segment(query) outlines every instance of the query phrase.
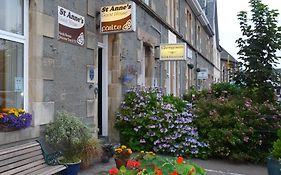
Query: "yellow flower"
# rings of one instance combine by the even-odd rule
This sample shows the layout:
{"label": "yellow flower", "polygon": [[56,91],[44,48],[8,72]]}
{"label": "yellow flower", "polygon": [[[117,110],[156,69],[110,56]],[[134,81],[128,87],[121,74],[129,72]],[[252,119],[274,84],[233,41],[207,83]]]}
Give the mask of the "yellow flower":
{"label": "yellow flower", "polygon": [[142,153],[144,153],[144,151],[139,152]]}
{"label": "yellow flower", "polygon": [[14,111],[14,115],[17,117],[21,116],[19,115],[21,114],[17,111]]}
{"label": "yellow flower", "polygon": [[123,146],[122,144],[121,149],[126,149],[127,148],[124,144]]}
{"label": "yellow flower", "polygon": [[21,113],[25,113],[25,110],[23,109],[18,109],[18,112]]}
{"label": "yellow flower", "polygon": [[121,148],[116,148],[115,151],[116,152],[120,153],[122,150]]}

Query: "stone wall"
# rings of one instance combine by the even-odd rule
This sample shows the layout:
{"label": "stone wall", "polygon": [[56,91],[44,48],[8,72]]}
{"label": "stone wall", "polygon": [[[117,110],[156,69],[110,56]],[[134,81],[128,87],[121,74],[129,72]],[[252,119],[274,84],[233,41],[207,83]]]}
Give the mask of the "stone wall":
{"label": "stone wall", "polygon": [[[97,104],[96,95],[93,88],[90,88],[90,84],[87,84],[86,77],[86,65],[92,65],[97,66],[96,50],[97,44],[95,36],[96,28],[96,20],[93,16],[94,0],[66,1],[52,0],[31,0],[29,10],[29,79],[29,110],[33,115],[33,124],[34,128],[48,123],[52,121],[56,112],[63,110],[77,114],[84,122],[90,126],[96,125],[97,111]],[[62,42],[57,40],[58,32],[58,22],[57,17],[58,5],[85,17],[85,22],[86,43],[84,47]],[[38,137],[39,133],[37,128],[36,132]],[[92,3],[89,9],[88,3]]]}

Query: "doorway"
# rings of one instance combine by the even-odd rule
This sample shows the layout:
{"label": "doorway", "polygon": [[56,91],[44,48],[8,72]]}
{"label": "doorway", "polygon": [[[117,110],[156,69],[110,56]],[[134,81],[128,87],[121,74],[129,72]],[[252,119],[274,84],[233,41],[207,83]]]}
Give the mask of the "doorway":
{"label": "doorway", "polygon": [[102,135],[102,130],[103,130],[102,126],[103,120],[102,116],[103,110],[102,112],[103,102],[102,93],[103,89],[102,70],[103,72],[102,67],[103,54],[103,49],[102,47],[98,47],[98,130],[99,128],[98,134],[99,136]]}
{"label": "doorway", "polygon": [[98,102],[97,109],[98,107],[97,120],[98,118],[97,124],[98,124],[97,128],[99,129],[98,136],[99,136],[107,137],[108,135],[108,73],[108,36],[103,36],[103,42],[98,42],[97,53],[97,61],[96,65],[98,66],[98,99],[97,97]]}

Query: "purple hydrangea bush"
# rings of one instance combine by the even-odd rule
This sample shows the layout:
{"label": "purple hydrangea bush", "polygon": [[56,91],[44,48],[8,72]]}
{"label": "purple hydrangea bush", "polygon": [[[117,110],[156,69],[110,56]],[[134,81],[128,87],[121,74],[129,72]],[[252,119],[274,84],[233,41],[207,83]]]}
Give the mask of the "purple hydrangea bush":
{"label": "purple hydrangea bush", "polygon": [[155,152],[176,155],[195,155],[199,153],[199,149],[208,146],[204,143],[199,141],[198,137],[198,133],[195,127],[192,126],[193,117],[194,117],[187,105],[187,103],[178,97],[164,95],[159,88],[134,87],[127,91],[122,102],[119,110],[116,116],[116,127],[120,132],[121,143],[128,145],[136,151],[151,150]]}

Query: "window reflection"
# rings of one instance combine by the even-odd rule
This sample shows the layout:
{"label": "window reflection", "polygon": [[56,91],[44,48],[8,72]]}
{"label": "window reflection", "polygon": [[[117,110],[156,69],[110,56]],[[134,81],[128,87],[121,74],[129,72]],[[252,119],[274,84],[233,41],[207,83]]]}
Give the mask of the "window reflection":
{"label": "window reflection", "polygon": [[23,108],[23,93],[24,87],[23,72],[23,44],[10,41],[2,39],[0,39],[0,108],[8,107],[12,107]]}
{"label": "window reflection", "polygon": [[23,35],[23,0],[1,0],[0,10],[0,14],[1,18],[0,19],[0,30],[2,30],[18,34]]}

